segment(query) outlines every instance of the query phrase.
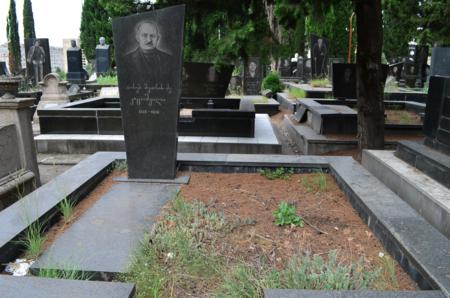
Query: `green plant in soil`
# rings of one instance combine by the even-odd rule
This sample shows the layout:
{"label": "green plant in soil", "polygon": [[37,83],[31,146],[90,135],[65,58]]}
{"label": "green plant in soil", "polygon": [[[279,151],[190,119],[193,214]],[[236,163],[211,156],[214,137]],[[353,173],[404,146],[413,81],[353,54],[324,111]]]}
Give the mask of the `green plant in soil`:
{"label": "green plant in soil", "polygon": [[36,221],[28,226],[22,239],[17,242],[25,248],[25,256],[28,258],[37,258],[41,254],[46,238],[44,234],[44,224],[38,221]]}
{"label": "green plant in soil", "polygon": [[279,226],[292,225],[298,226],[300,227],[304,227],[304,223],[303,218],[298,215],[296,209],[296,207],[292,204],[287,203],[285,202],[281,202],[278,207],[277,210],[273,212],[273,214],[275,218],[275,224]]}
{"label": "green plant in soil", "polygon": [[93,274],[82,271],[79,270],[78,267],[74,266],[61,266],[68,269],[61,270],[59,269],[40,269],[33,274],[36,276],[46,278],[62,279],[79,280],[89,280],[93,278]]}
{"label": "green plant in soil", "polygon": [[277,93],[282,91],[283,89],[283,85],[280,79],[280,77],[278,73],[276,72],[270,72],[263,80],[262,85],[263,89],[270,89],[273,93]]}
{"label": "green plant in soil", "polygon": [[68,223],[71,219],[73,215],[74,211],[75,201],[73,201],[69,199],[66,197],[60,202],[59,207],[59,208],[61,212],[65,223]]}
{"label": "green plant in soil", "polygon": [[128,167],[127,166],[127,161],[125,160],[117,160],[113,162],[112,166],[112,170],[117,170],[121,172],[127,171]]}
{"label": "green plant in soil", "polygon": [[326,86],[330,85],[330,81],[327,79],[313,79],[315,80],[311,80],[310,85],[313,87],[328,87]]}
{"label": "green plant in soil", "polygon": [[101,76],[97,77],[97,83],[101,85],[118,85],[118,82],[117,75],[103,75],[105,76]]}
{"label": "green plant in soil", "polygon": [[289,179],[294,173],[293,169],[279,168],[278,168],[274,170],[273,171],[269,169],[262,169],[260,172],[260,174],[270,180],[274,180],[278,179],[285,180]]}
{"label": "green plant in soil", "polygon": [[314,174],[310,176],[306,175],[302,177],[302,186],[306,188],[307,192],[321,192],[326,191],[327,185],[326,176],[322,170],[318,170]]}
{"label": "green plant in soil", "polygon": [[307,289],[348,290],[372,288],[383,289],[389,288],[389,279],[396,275],[386,274],[386,284],[376,283],[381,277],[382,268],[370,269],[362,259],[347,265],[338,262],[336,251],[331,251],[326,258],[301,254],[293,255],[280,270],[263,255],[257,257],[258,261],[252,262],[243,260],[240,256],[228,256],[219,244],[224,241],[224,237],[233,232],[233,222],[227,219],[223,214],[210,210],[201,202],[187,202],[178,195],[162,213],[159,220],[143,241],[133,257],[127,273],[119,275],[118,280],[136,283],[136,297],[174,297],[182,293],[187,295],[217,297],[262,297],[264,288],[292,288]]}
{"label": "green plant in soil", "polygon": [[306,98],[306,91],[304,89],[293,87],[292,86],[288,88],[288,96],[291,98],[299,99]]}

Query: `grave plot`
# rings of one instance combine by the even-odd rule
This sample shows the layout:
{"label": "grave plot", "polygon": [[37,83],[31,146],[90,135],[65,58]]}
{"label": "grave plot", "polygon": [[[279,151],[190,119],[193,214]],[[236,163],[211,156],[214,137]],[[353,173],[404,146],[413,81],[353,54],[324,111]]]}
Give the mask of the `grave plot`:
{"label": "grave plot", "polygon": [[[357,130],[357,113],[355,100],[331,100],[303,99],[297,103],[297,108],[295,114],[291,117],[285,116],[284,123],[293,139],[301,149],[303,154],[322,154],[339,151],[355,149],[357,144],[356,136]],[[392,101],[385,101],[386,112],[385,113],[385,121],[386,145],[392,147],[397,140],[405,139],[418,140],[423,138],[422,131],[423,123],[422,118],[425,108],[424,104],[414,102]]]}

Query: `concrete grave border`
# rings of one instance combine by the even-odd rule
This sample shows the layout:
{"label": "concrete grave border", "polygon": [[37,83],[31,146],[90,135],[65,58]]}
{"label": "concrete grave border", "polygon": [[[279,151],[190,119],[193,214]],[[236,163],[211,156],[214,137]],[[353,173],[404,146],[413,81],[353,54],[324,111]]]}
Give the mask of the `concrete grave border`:
{"label": "concrete grave border", "polygon": [[[450,240],[433,227],[411,207],[355,161],[349,157],[269,155],[215,154],[179,153],[177,159],[181,170],[220,172],[255,172],[263,168],[273,168],[284,167],[293,168],[298,172],[305,172],[322,169],[331,173],[355,209],[390,253],[422,288],[440,290],[450,298]],[[98,152],[80,163],[24,198],[24,202],[41,201],[32,219],[36,220],[50,214],[55,215],[55,208],[65,196],[80,198],[93,188],[105,176],[115,160],[125,159],[125,154],[120,152]],[[16,246],[11,244],[27,226],[20,222],[20,201],[0,213],[0,225],[2,229],[0,236],[0,252],[2,264],[8,261],[5,256],[11,257]],[[60,185],[66,185],[63,190]]]}

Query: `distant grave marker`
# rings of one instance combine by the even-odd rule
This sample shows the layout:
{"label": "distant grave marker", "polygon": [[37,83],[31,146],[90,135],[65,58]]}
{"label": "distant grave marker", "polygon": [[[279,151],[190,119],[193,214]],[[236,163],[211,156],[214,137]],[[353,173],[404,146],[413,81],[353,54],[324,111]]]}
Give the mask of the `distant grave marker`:
{"label": "distant grave marker", "polygon": [[46,38],[29,38],[25,40],[25,53],[26,61],[27,75],[33,82],[36,85],[49,73],[51,72],[51,64],[50,57],[49,40]]}
{"label": "distant grave marker", "polygon": [[328,39],[321,37],[316,36],[311,34],[311,66],[312,78],[314,79],[318,78],[322,78],[326,76],[328,57]]}
{"label": "distant grave marker", "polygon": [[185,5],[180,5],[126,17],[118,18],[113,20],[113,31],[118,74],[121,107],[127,157],[129,178],[136,179],[174,179],[176,172],[178,105],[181,92],[182,58]]}
{"label": "distant grave marker", "polygon": [[262,72],[261,65],[259,57],[249,57],[245,66],[244,64],[244,95],[259,95],[261,91],[262,76]]}
{"label": "distant grave marker", "polygon": [[450,47],[434,47],[432,51],[431,62],[431,68],[430,75],[433,76],[450,76]]}
{"label": "distant grave marker", "polygon": [[85,84],[85,74],[82,65],[82,56],[81,49],[77,47],[75,40],[71,40],[71,47],[67,51],[67,60],[68,66],[67,79],[70,83],[77,84]]}

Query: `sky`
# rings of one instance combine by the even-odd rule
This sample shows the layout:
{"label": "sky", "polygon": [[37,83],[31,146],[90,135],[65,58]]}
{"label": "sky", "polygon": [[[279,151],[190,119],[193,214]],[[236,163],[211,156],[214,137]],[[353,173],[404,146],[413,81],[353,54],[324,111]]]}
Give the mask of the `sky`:
{"label": "sky", "polygon": [[[71,39],[78,38],[80,33],[79,31],[81,18],[82,5],[85,0],[31,0],[35,25],[36,38],[49,38],[50,46],[62,47],[62,39]],[[10,0],[0,0],[0,45],[7,42],[6,30],[7,18]],[[23,4],[24,0],[15,0],[16,4],[16,13],[19,25],[19,34],[21,43],[23,43]]]}

